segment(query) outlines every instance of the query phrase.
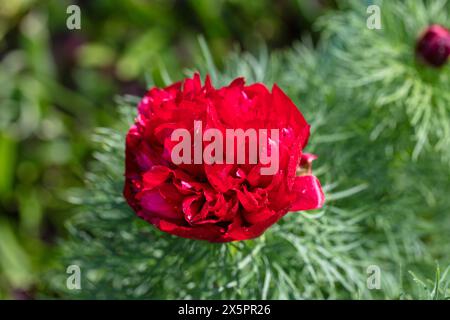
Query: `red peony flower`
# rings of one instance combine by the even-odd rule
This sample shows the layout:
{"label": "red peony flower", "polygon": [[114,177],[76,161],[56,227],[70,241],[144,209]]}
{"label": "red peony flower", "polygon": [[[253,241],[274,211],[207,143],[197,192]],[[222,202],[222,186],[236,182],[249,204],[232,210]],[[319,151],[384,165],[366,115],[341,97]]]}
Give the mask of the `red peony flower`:
{"label": "red peony flower", "polygon": [[418,56],[425,62],[432,66],[439,67],[445,64],[448,59],[450,55],[450,31],[444,27],[439,25],[430,25],[425,31],[420,38],[417,43],[416,50]]}
{"label": "red peony flower", "polygon": [[[311,174],[311,163],[316,157],[301,152],[308,142],[310,127],[291,100],[275,84],[271,93],[263,84],[257,83],[247,86],[241,77],[225,87],[215,90],[207,76],[203,87],[199,75],[195,74],[193,78],[186,79],[163,89],[153,88],[149,90],[138,105],[138,115],[126,138],[126,165],[124,195],[129,204],[139,216],[163,231],[182,237],[220,242],[243,240],[257,237],[289,211],[307,210],[319,208],[324,204],[324,197],[319,180]],[[218,148],[211,151],[213,142],[217,142],[216,147],[225,145],[218,142],[222,134],[231,144],[222,151]],[[250,153],[256,141],[260,141],[256,164]],[[242,139],[234,136],[228,140],[230,132],[236,132],[250,133]],[[191,141],[185,136],[181,139],[177,132],[188,134],[194,137]],[[189,146],[180,151],[181,143]]]}

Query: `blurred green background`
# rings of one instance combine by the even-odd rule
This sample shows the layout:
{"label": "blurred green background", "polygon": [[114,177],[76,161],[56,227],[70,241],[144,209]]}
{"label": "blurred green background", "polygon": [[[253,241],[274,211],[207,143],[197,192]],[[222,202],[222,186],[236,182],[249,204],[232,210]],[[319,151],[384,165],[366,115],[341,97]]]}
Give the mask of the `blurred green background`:
{"label": "blurred green background", "polygon": [[[80,186],[92,151],[91,134],[94,127],[112,125],[117,115],[114,100],[115,96],[123,94],[143,95],[147,78],[152,78],[158,85],[166,78],[181,79],[183,68],[192,68],[201,56],[197,39],[199,35],[204,36],[212,52],[215,63],[220,67],[227,54],[236,49],[252,51],[264,42],[271,49],[288,47],[304,34],[312,34],[313,38],[320,36],[311,27],[316,18],[335,5],[332,0],[255,0],[251,1],[223,0],[116,0],[76,1],[0,0],[0,298],[33,298],[39,282],[38,273],[51,265],[58,238],[64,237],[64,221],[74,212],[65,199],[65,194],[70,188]],[[81,10],[81,30],[68,30],[66,20],[69,16],[66,11],[70,4],[77,4]]]}

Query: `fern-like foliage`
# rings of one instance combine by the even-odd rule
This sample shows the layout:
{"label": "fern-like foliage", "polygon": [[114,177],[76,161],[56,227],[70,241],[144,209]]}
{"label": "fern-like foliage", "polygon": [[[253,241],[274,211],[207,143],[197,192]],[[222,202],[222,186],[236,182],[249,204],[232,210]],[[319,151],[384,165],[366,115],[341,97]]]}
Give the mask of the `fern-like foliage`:
{"label": "fern-like foliage", "polygon": [[416,41],[427,27],[432,24],[450,25],[450,3],[446,0],[428,1],[424,0],[412,1],[399,1],[369,1],[379,6],[381,15],[381,29],[369,29],[366,24],[368,15],[366,12],[368,3],[361,1],[348,1],[342,6],[351,8],[340,13],[328,15],[321,19],[320,25],[325,27],[325,34],[334,44],[332,49],[334,56],[338,59],[336,71],[339,75],[341,84],[354,92],[363,103],[371,103],[374,107],[370,116],[379,120],[372,132],[373,139],[387,130],[395,131],[407,118],[414,134],[415,144],[412,155],[415,160],[422,153],[438,150],[446,161],[450,159],[450,65],[438,70],[424,65],[415,57]]}
{"label": "fern-like foliage", "polygon": [[[382,31],[366,29],[364,7],[354,3],[343,13],[334,13],[326,18],[325,38],[315,48],[307,38],[287,51],[270,54],[264,48],[256,55],[238,52],[229,58],[223,71],[215,67],[205,42],[199,39],[205,60],[198,67],[204,77],[209,72],[215,85],[220,86],[239,76],[245,76],[248,82],[278,83],[293,99],[312,126],[312,134],[307,150],[320,156],[314,164],[314,172],[324,184],[327,202],[324,208],[313,213],[291,212],[257,239],[237,243],[217,244],[179,238],[161,232],[136,216],[122,198],[124,163],[124,137],[136,113],[137,96],[118,98],[121,119],[116,128],[99,129],[95,136],[99,146],[95,161],[86,179],[86,188],[72,193],[70,199],[81,211],[68,225],[70,239],[64,242],[60,262],[47,277],[47,283],[56,296],[81,298],[184,299],[196,298],[249,299],[433,298],[448,298],[448,271],[438,275],[438,282],[424,295],[424,285],[415,274],[428,274],[435,266],[435,259],[450,265],[450,201],[448,197],[450,169],[441,159],[447,140],[443,123],[449,119],[434,113],[441,105],[448,110],[446,87],[449,83],[448,70],[429,70],[415,63],[412,46],[415,35],[407,33],[426,24],[431,15],[445,19],[438,5],[446,6],[445,1],[429,5],[387,1],[382,3],[383,27]],[[67,265],[79,265],[82,272],[82,290],[68,290],[65,285]],[[374,265],[381,270],[381,288],[373,291],[367,287],[368,267]],[[417,108],[424,108],[424,101],[429,101],[428,121]],[[423,148],[429,149],[413,162],[410,155],[418,155]],[[163,75],[168,83],[172,81],[167,73]]]}

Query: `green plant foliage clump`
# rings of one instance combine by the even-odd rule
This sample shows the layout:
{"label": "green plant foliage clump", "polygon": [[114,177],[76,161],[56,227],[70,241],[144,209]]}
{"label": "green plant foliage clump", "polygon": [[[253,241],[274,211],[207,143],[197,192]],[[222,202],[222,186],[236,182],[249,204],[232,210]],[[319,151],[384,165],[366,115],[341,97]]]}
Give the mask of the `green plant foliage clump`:
{"label": "green plant foliage clump", "polygon": [[[255,55],[237,52],[228,59],[222,70],[215,67],[205,41],[199,40],[205,60],[198,67],[203,76],[210,74],[215,86],[221,86],[237,76],[245,76],[248,82],[276,83],[288,92],[312,126],[312,135],[307,151],[319,155],[313,170],[323,183],[327,201],[323,208],[313,213],[291,212],[258,239],[238,243],[215,244],[178,238],[163,233],[136,217],[122,197],[124,162],[124,137],[132,121],[139,98],[129,96],[119,99],[121,122],[116,128],[99,129],[95,136],[98,146],[95,163],[86,178],[86,188],[73,193],[70,200],[79,205],[80,213],[69,223],[70,239],[64,243],[61,262],[49,276],[46,291],[61,297],[157,299],[167,298],[319,299],[373,298],[394,299],[442,299],[450,297],[448,268],[441,272],[440,266],[450,265],[450,170],[446,153],[450,150],[448,93],[450,68],[432,69],[418,63],[414,56],[414,43],[422,28],[433,22],[448,23],[449,3],[444,1],[380,1],[383,27],[380,31],[366,29],[366,7],[355,1],[347,3],[339,13],[333,12],[323,18],[318,25],[325,30],[323,40],[314,45],[307,39],[287,50],[270,54],[263,48]],[[67,290],[65,267],[79,264],[83,274],[81,290]],[[380,288],[371,288],[367,283],[372,266],[380,268]]]}

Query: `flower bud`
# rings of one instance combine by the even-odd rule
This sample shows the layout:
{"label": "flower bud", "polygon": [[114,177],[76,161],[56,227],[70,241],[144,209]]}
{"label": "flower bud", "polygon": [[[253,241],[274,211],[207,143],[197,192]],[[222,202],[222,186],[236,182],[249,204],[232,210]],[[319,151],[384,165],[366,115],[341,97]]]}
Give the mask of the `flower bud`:
{"label": "flower bud", "polygon": [[417,42],[416,51],[417,56],[424,62],[432,66],[436,67],[440,67],[446,63],[450,54],[450,31],[444,27],[439,25],[431,25],[425,30]]}

